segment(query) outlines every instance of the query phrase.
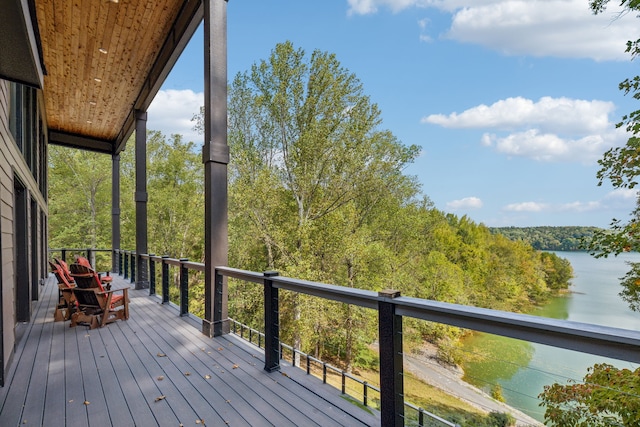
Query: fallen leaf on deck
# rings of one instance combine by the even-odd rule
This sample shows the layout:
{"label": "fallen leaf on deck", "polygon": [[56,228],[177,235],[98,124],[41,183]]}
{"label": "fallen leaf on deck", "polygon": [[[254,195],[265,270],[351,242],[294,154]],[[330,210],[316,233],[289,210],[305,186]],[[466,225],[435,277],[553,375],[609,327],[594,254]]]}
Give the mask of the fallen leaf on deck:
{"label": "fallen leaf on deck", "polygon": [[236,364],[235,363],[232,367],[233,369],[237,369],[239,366]]}
{"label": "fallen leaf on deck", "polygon": [[157,380],[160,381],[164,380],[164,376],[159,376],[158,375]]}
{"label": "fallen leaf on deck", "polygon": [[164,395],[162,395],[156,398],[155,399],[156,402],[160,401],[165,399],[167,397]]}
{"label": "fallen leaf on deck", "polygon": [[220,347],[219,346],[218,351],[222,351],[223,349],[224,348]]}
{"label": "fallen leaf on deck", "polygon": [[211,375],[208,374],[203,377],[206,379],[211,379]]}
{"label": "fallen leaf on deck", "polygon": [[282,376],[289,377],[286,373],[281,373]]}
{"label": "fallen leaf on deck", "polygon": [[84,405],[88,405],[91,403],[88,401],[84,401]]}
{"label": "fallen leaf on deck", "polygon": [[185,376],[189,376],[192,374],[189,372],[185,372],[184,374]]}
{"label": "fallen leaf on deck", "polygon": [[166,354],[162,353],[158,353],[157,356],[160,357],[166,357]]}

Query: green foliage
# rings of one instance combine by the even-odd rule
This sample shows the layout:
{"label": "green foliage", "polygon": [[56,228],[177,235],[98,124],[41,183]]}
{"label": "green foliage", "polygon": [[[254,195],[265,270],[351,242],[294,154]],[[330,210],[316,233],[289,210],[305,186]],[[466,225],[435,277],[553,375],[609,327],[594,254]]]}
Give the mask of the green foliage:
{"label": "green foliage", "polygon": [[504,399],[503,391],[501,385],[498,384],[494,384],[491,389],[491,397],[496,400],[500,402],[505,402],[505,397]]}
{"label": "green foliage", "polygon": [[490,425],[496,427],[507,427],[514,426],[516,421],[513,416],[507,413],[495,412],[491,412],[488,417]]}
{"label": "green foliage", "polygon": [[545,387],[544,391],[540,394],[541,406],[546,406],[545,419],[556,425],[565,427],[636,426],[640,425],[640,397],[638,393],[640,386],[640,367],[633,371],[626,369],[619,369],[607,364],[597,364],[589,370],[582,383],[572,383],[565,385],[555,384]]}
{"label": "green foliage", "polygon": [[110,193],[111,189],[111,160],[109,156],[92,152],[77,150],[51,145],[49,149],[49,221],[51,232],[49,243],[51,248],[73,248],[110,247],[111,241]]}
{"label": "green foliage", "polygon": [[571,251],[584,250],[585,246],[584,241],[590,240],[594,234],[602,230],[596,227],[562,226],[550,227],[552,226],[541,226],[539,227],[502,227],[490,228],[492,233],[501,234],[512,240],[519,240],[527,242],[536,250],[553,251]]}
{"label": "green foliage", "polygon": [[541,252],[540,257],[543,264],[542,267],[545,273],[546,280],[545,280],[548,287],[553,290],[559,290],[566,289],[569,282],[573,277],[573,268],[568,260],[560,257],[553,253],[545,252]]}

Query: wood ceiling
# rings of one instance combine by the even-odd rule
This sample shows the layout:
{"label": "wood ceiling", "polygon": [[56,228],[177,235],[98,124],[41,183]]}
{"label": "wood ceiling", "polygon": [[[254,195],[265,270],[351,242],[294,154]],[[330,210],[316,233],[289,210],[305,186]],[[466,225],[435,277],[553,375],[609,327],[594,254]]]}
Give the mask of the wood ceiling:
{"label": "wood ceiling", "polygon": [[202,6],[200,1],[161,0],[35,0],[36,10],[46,71],[43,92],[50,135],[61,136],[50,141],[113,153],[118,152],[124,145],[133,128],[133,116],[135,108],[145,110],[202,19]]}

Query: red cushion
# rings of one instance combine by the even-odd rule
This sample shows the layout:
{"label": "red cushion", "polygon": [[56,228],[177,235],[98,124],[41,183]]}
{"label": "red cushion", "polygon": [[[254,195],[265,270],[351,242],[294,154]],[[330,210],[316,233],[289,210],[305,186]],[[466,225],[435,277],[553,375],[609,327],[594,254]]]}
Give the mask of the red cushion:
{"label": "red cushion", "polygon": [[55,258],[54,261],[60,266],[62,271],[66,278],[69,282],[74,282],[73,278],[71,277],[68,265],[64,260]]}

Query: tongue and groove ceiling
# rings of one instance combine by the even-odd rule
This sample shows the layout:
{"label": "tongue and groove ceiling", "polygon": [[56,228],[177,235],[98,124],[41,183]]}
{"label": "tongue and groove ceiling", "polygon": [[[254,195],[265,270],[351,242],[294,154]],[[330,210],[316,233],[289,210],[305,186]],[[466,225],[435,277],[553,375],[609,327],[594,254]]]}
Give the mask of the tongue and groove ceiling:
{"label": "tongue and groove ceiling", "polygon": [[45,71],[43,89],[50,143],[59,144],[114,154],[122,150],[135,125],[135,110],[146,110],[166,77],[203,18],[202,1],[153,0],[35,0],[35,5]]}

